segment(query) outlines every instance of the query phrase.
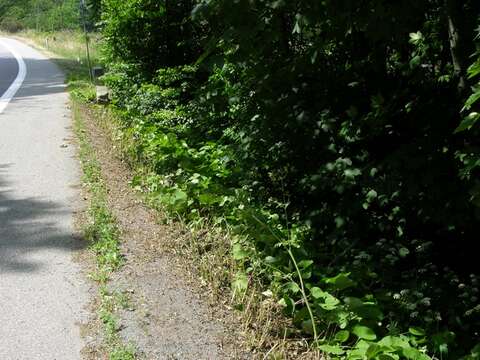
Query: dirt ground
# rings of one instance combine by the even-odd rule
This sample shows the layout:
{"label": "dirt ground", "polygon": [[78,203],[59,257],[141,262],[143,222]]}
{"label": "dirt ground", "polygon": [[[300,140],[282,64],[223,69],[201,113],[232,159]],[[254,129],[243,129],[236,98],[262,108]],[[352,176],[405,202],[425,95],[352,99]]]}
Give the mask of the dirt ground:
{"label": "dirt ground", "polygon": [[[122,237],[121,252],[125,259],[125,265],[116,273],[110,283],[110,289],[122,294],[126,304],[118,313],[120,321],[120,334],[126,343],[132,342],[136,345],[139,357],[146,359],[248,359],[253,357],[242,349],[242,334],[238,333],[237,320],[224,304],[214,304],[206,289],[194,277],[187,264],[162,250],[164,242],[171,242],[172,237],[185,236],[185,231],[179,223],[160,224],[159,213],[147,207],[129,185],[131,173],[127,165],[119,159],[111,140],[98,125],[88,109],[83,108],[85,128],[102,169],[102,174],[108,190],[108,205],[118,222]],[[89,344],[84,352],[87,358],[97,358],[101,352],[93,334],[99,330],[94,321],[85,327],[85,333]]]}

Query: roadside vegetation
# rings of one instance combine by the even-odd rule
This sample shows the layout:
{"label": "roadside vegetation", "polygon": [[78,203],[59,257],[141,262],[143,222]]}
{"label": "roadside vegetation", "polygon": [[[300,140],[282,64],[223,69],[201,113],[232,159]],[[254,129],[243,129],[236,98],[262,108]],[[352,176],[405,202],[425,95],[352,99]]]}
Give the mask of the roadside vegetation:
{"label": "roadside vegetation", "polygon": [[[85,34],[77,30],[66,30],[50,32],[42,32],[31,30],[23,30],[15,33],[15,36],[32,41],[35,45],[43,50],[50,51],[58,65],[64,69],[68,78],[68,82],[78,80],[90,83],[88,65],[88,61],[85,49]],[[90,50],[90,60],[93,66],[101,64],[99,49],[100,44],[99,35],[96,33],[88,33],[88,39]]]}
{"label": "roadside vegetation", "polygon": [[79,144],[79,158],[82,165],[83,175],[83,184],[90,200],[87,212],[88,222],[84,224],[83,232],[87,241],[91,244],[91,248],[96,255],[96,270],[90,275],[99,285],[99,294],[100,302],[98,312],[99,317],[104,325],[107,352],[110,360],[135,360],[135,351],[133,345],[124,345],[118,334],[119,324],[115,314],[116,310],[124,304],[121,294],[113,292],[108,289],[108,281],[113,272],[122,265],[122,259],[119,249],[119,232],[116,221],[109,209],[106,201],[107,191],[101,175],[101,169],[89,140],[85,132],[82,114],[79,108],[80,105],[74,97],[72,103],[73,109],[74,128]]}
{"label": "roadside vegetation", "polygon": [[[124,264],[120,250],[120,234],[117,221],[108,206],[107,201],[107,188],[102,176],[102,170],[89,139],[85,129],[85,113],[82,109],[87,103],[95,98],[95,89],[89,80],[88,68],[85,56],[84,40],[80,32],[57,32],[51,33],[21,32],[20,36],[28,38],[41,46],[45,39],[52,41],[46,50],[61,57],[54,59],[66,72],[70,92],[75,134],[78,140],[79,148],[79,159],[81,163],[83,174],[83,186],[89,200],[86,221],[83,225],[82,231],[91,248],[95,255],[96,263],[95,270],[89,275],[99,285],[99,293],[98,316],[103,324],[104,336],[104,350],[110,360],[132,360],[136,358],[135,344],[125,344],[119,335],[120,324],[117,313],[120,308],[124,308],[130,306],[124,294],[109,288],[109,281],[114,272],[118,270]],[[93,45],[92,61],[96,60],[96,47]]]}
{"label": "roadside vegetation", "polygon": [[103,79],[112,91],[112,100],[123,125],[122,137],[129,143],[131,162],[144,168],[133,182],[156,202],[194,224],[207,221],[226,226],[233,235],[232,255],[238,267],[231,286],[237,296],[259,282],[283,307],[292,320],[286,337],[310,337],[310,344],[336,358],[472,359],[478,356],[479,323],[478,274],[475,256],[471,251],[477,235],[476,136],[468,129],[479,115],[460,113],[475,81],[467,77],[467,68],[475,51],[479,9],[477,3],[419,1],[388,7],[377,1],[354,3],[295,1],[237,2],[225,1],[171,2],[105,0],[103,11],[106,62],[110,71]]}
{"label": "roadside vegetation", "polygon": [[[476,1],[407,1],[387,5],[380,1],[253,1],[205,0],[172,2],[153,0],[104,0],[101,7],[93,7],[91,18],[99,18],[103,42],[102,60],[108,71],[102,80],[110,89],[117,139],[136,174],[131,184],[145,195],[152,205],[185,222],[194,232],[217,231],[229,234],[209,243],[210,237],[198,237],[194,245],[199,251],[191,257],[198,263],[210,255],[209,247],[226,249],[230,257],[210,269],[227,266],[223,275],[206,271],[204,277],[230,291],[234,305],[247,319],[255,304],[271,303],[272,314],[279,308],[289,321],[271,321],[267,336],[293,342],[301,339],[311,348],[323,352],[333,359],[411,359],[480,360],[480,277],[475,249],[480,211],[478,102],[480,98],[479,5]],[[90,100],[93,94],[82,91],[83,101]],[[262,341],[252,343],[252,347],[267,345]]]}

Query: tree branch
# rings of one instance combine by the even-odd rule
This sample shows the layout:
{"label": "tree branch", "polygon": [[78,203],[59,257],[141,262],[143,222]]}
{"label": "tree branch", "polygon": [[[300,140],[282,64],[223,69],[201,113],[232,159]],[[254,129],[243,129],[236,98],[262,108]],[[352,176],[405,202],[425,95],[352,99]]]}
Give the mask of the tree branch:
{"label": "tree branch", "polygon": [[457,82],[457,89],[459,94],[462,95],[467,88],[466,73],[467,67],[466,62],[467,54],[465,54],[464,38],[462,28],[462,18],[461,1],[457,0],[446,0],[446,10],[448,25],[448,29],[450,49],[454,71],[454,76]]}

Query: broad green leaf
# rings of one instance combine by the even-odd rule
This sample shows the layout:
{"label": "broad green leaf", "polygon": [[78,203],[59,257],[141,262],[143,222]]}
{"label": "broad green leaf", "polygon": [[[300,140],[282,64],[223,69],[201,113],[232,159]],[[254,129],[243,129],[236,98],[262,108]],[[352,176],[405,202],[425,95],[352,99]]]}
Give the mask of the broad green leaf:
{"label": "broad green leaf", "polygon": [[311,295],[315,298],[318,299],[322,297],[324,293],[320,288],[316,287],[312,287],[310,290]]}
{"label": "broad green leaf", "polygon": [[416,336],[424,336],[425,334],[425,330],[421,329],[423,328],[415,327],[410,327],[409,329],[409,333]]}
{"label": "broad green leaf", "polygon": [[458,133],[463,131],[465,130],[469,130],[476,124],[480,117],[480,114],[476,112],[472,112],[466,117],[462,120],[459,126],[455,129],[454,133]]}
{"label": "broad green leaf", "polygon": [[474,92],[473,93],[466,101],[464,106],[462,110],[469,110],[480,98],[480,86],[478,86],[474,88]]}
{"label": "broad green leaf", "polygon": [[344,301],[348,306],[350,309],[354,310],[364,305],[364,303],[361,299],[354,297],[346,297],[344,300]]}
{"label": "broad green leaf", "polygon": [[211,205],[220,202],[221,198],[209,193],[206,193],[198,195],[198,199],[201,204],[206,205]]}
{"label": "broad green leaf", "polygon": [[361,170],[357,168],[352,168],[354,169],[346,169],[344,172],[344,176],[349,179],[353,179],[358,176],[361,175]]}
{"label": "broad green leaf", "polygon": [[233,257],[236,260],[240,260],[244,259],[248,257],[248,254],[243,248],[240,244],[234,244],[232,249]]}
{"label": "broad green leaf", "polygon": [[415,55],[410,61],[409,64],[411,68],[415,68],[419,66],[421,62],[422,59],[421,58],[419,55]]}
{"label": "broad green leaf", "polygon": [[379,354],[377,358],[379,360],[398,360],[400,359],[398,355],[396,354],[390,353],[392,354]]}
{"label": "broad green leaf", "polygon": [[379,306],[373,303],[369,302],[364,302],[360,299],[353,297],[348,297],[343,300],[348,305],[349,309],[357,315],[364,319],[373,320],[383,320],[384,316]]}
{"label": "broad green leaf", "polygon": [[285,0],[277,0],[275,1],[270,5],[273,9],[277,9],[285,6]]}
{"label": "broad green leaf", "polygon": [[405,337],[391,336],[386,336],[379,341],[378,344],[388,346],[393,348],[397,350],[402,350],[400,349],[408,347],[410,346],[409,342]]}
{"label": "broad green leaf", "polygon": [[351,313],[348,311],[343,310],[343,307],[337,307],[335,311],[331,313],[331,318],[334,323],[338,324],[338,325],[340,329],[346,329],[349,323],[350,319]]}
{"label": "broad green leaf", "polygon": [[316,299],[315,303],[323,309],[328,311],[336,309],[339,304],[340,304],[340,300],[339,300],[327,292],[324,292],[320,290],[322,292],[318,292],[318,290],[314,290],[315,296],[312,294],[313,297],[317,296]]}
{"label": "broad green leaf", "polygon": [[475,346],[474,347],[471,351],[469,357],[467,357],[467,360],[476,360],[480,359],[480,343]]}
{"label": "broad green leaf", "polygon": [[248,286],[248,278],[246,274],[242,273],[237,273],[233,282],[232,283],[233,289],[238,292],[244,292],[247,290]]}
{"label": "broad green leaf", "polygon": [[328,278],[324,280],[326,284],[332,285],[332,287],[336,290],[342,290],[356,285],[356,283],[347,277],[351,274],[349,273],[342,273],[332,278]]}
{"label": "broad green leaf", "polygon": [[311,260],[303,260],[299,262],[297,263],[299,264],[297,264],[300,269],[305,269],[313,265],[313,261]]}
{"label": "broad green leaf", "polygon": [[380,345],[376,344],[371,344],[368,348],[366,352],[366,355],[367,359],[373,359],[379,354],[382,352],[383,352],[384,347]]}
{"label": "broad green leaf", "polygon": [[401,248],[400,248],[398,252],[399,252],[399,256],[401,257],[405,257],[410,253],[409,249],[408,249],[404,247],[403,247]]}
{"label": "broad green leaf", "polygon": [[301,325],[302,326],[302,330],[306,333],[312,335],[313,333],[313,327],[311,319],[307,319],[309,320],[304,320]]}
{"label": "broad green leaf", "polygon": [[411,347],[407,347],[403,349],[402,348],[402,353],[405,358],[409,360],[431,360],[431,358],[418,350]]}
{"label": "broad green leaf", "polygon": [[285,312],[290,315],[292,315],[295,309],[295,302],[289,297],[285,295],[284,296],[278,303],[280,303],[278,304],[285,307]]}
{"label": "broad green leaf", "polygon": [[368,340],[374,340],[376,339],[376,335],[372,329],[366,326],[359,325],[355,325],[352,330],[352,331],[358,338]]}
{"label": "broad green leaf", "polygon": [[267,264],[271,264],[276,262],[277,260],[277,258],[271,256],[267,256],[265,259],[265,261]]}
{"label": "broad green leaf", "polygon": [[291,281],[286,284],[285,287],[287,289],[294,294],[300,292],[300,288],[298,284],[295,282]]}
{"label": "broad green leaf", "polygon": [[356,309],[355,313],[364,319],[371,320],[383,320],[384,316],[379,306],[375,304],[364,304],[363,306]]}
{"label": "broad green leaf", "polygon": [[350,336],[350,332],[347,330],[340,330],[335,334],[334,339],[336,341],[342,343],[348,340],[349,336]]}
{"label": "broad green leaf", "polygon": [[301,27],[299,21],[296,21],[295,24],[294,28],[292,32],[293,33],[295,33],[300,34],[301,32]]}
{"label": "broad green leaf", "polygon": [[423,39],[423,35],[420,31],[416,31],[418,32],[408,34],[410,38],[409,42],[413,44],[417,44]]}
{"label": "broad green leaf", "polygon": [[187,197],[187,193],[180,189],[176,189],[174,193],[173,194],[173,198],[175,202],[182,202],[186,201]]}
{"label": "broad green leaf", "polygon": [[320,345],[319,348],[322,351],[328,354],[335,355],[342,355],[346,352],[338,345]]}
{"label": "broad green leaf", "polygon": [[372,189],[373,190],[371,190],[366,194],[366,198],[368,202],[372,202],[373,200],[377,198],[378,195],[376,191]]}
{"label": "broad green leaf", "polygon": [[368,343],[362,340],[361,340],[356,344],[355,348],[350,351],[347,358],[349,360],[364,360],[366,357],[366,353],[370,345],[370,343]]}

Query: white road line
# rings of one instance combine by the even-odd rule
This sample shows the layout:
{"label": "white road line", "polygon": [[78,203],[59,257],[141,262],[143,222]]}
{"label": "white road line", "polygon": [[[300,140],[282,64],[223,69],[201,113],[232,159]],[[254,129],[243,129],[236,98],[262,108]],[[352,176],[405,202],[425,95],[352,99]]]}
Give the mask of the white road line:
{"label": "white road line", "polygon": [[15,58],[18,64],[19,69],[17,75],[15,79],[10,86],[0,98],[0,115],[4,111],[8,104],[13,98],[21,86],[26,76],[27,72],[26,66],[24,61],[20,54],[18,54],[16,50],[11,47],[8,43],[5,38],[0,38],[0,44],[8,50]]}

